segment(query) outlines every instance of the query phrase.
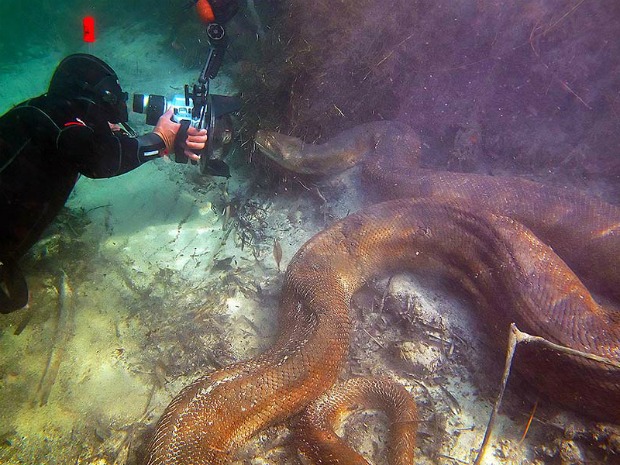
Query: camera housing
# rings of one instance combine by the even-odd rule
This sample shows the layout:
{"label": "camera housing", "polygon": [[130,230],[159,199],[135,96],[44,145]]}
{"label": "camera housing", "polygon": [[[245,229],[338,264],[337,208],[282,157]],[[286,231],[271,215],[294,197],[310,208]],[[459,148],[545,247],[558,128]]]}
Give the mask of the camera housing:
{"label": "camera housing", "polygon": [[[194,106],[192,98],[188,95],[174,95],[169,101],[163,95],[151,94],[133,94],[133,111],[145,115],[146,124],[155,126],[158,120],[168,109],[173,108],[172,120],[182,125],[181,134],[185,134],[188,127],[192,126],[198,129],[206,129],[208,136],[206,146],[199,154],[201,158],[199,164],[201,173],[217,176],[230,177],[230,169],[224,161],[230,151],[234,137],[234,126],[231,114],[240,109],[240,99],[236,96],[230,96],[206,94],[206,104],[199,107]],[[175,161],[182,163],[189,161],[182,150],[175,150]]]}
{"label": "camera housing", "polygon": [[174,95],[171,100],[167,100],[165,96],[154,94],[141,94],[137,93],[133,95],[133,111],[137,113],[145,114],[146,120],[146,124],[154,126],[156,125],[160,116],[170,108],[173,108],[174,112],[172,120],[178,123],[187,119],[193,127],[199,127],[199,120],[192,117],[193,102],[189,101],[190,105],[185,105],[185,97],[182,95]]}
{"label": "camera housing", "polygon": [[[161,95],[133,94],[133,112],[146,114],[146,124],[156,125],[159,117],[169,109],[174,108],[172,120],[182,124],[176,139],[183,141],[187,130],[190,125],[198,129],[206,129],[208,138],[205,147],[200,153],[200,170],[202,174],[230,177],[230,170],[224,159],[230,150],[234,138],[232,114],[240,110],[242,101],[236,96],[212,95],[209,90],[210,80],[216,77],[222,62],[227,45],[227,38],[224,27],[216,22],[207,25],[206,31],[209,44],[206,61],[196,84],[190,89],[188,84],[184,85],[184,95],[174,95],[170,101]],[[181,144],[175,141],[175,161],[184,163],[188,161]]]}

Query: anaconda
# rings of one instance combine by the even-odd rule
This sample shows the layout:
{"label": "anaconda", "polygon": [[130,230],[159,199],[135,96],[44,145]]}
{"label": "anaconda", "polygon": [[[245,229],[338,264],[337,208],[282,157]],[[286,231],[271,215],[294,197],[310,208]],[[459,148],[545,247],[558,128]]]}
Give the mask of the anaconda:
{"label": "anaconda", "polygon": [[287,268],[280,302],[279,333],[272,347],[258,357],[220,369],[195,381],[180,392],[161,416],[149,450],[148,465],[197,464],[227,464],[236,448],[260,429],[296,414],[333,385],[347,357],[351,326],[348,309],[352,294],[377,273],[406,270],[432,270],[445,273],[468,291],[497,348],[504,351],[510,322],[525,331],[561,345],[604,357],[613,363],[602,363],[529,345],[519,352],[518,368],[531,383],[563,405],[603,420],[620,423],[620,318],[616,309],[598,303],[571,267],[596,291],[612,290],[607,295],[616,301],[620,282],[615,264],[620,248],[620,208],[573,191],[552,188],[519,179],[423,171],[415,165],[419,148],[418,138],[409,128],[397,123],[382,122],[359,126],[318,147],[274,133],[259,133],[255,139],[265,154],[287,167],[326,175],[364,161],[364,176],[378,191],[419,196],[383,202],[346,217],[312,238],[297,253]]}

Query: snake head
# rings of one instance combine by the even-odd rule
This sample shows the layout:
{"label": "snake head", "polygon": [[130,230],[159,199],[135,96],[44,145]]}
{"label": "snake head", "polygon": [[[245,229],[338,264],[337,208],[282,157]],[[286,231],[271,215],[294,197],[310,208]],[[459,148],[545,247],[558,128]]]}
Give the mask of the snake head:
{"label": "snake head", "polygon": [[301,139],[272,131],[258,130],[255,136],[255,143],[261,153],[281,166],[292,171],[299,172],[300,162],[301,161],[304,144]]}

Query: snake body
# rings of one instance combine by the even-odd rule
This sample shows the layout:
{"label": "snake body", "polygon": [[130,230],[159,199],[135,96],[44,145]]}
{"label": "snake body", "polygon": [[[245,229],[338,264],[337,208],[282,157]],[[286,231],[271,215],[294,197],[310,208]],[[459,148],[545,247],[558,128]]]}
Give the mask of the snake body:
{"label": "snake body", "polygon": [[220,369],[193,382],[178,394],[161,417],[149,449],[147,465],[199,465],[228,463],[234,450],[260,429],[296,414],[333,385],[347,357],[351,326],[348,308],[352,294],[372,277],[380,273],[405,270],[434,270],[446,274],[469,292],[498,349],[504,350],[510,323],[515,323],[522,330],[568,347],[606,358],[610,364],[530,346],[518,352],[518,366],[524,376],[558,402],[602,420],[620,423],[620,318],[616,309],[597,303],[572,268],[576,268],[597,291],[610,290],[608,303],[616,299],[620,284],[616,262],[620,248],[620,209],[572,191],[557,190],[519,179],[426,172],[415,165],[419,146],[416,134],[402,124],[382,122],[359,126],[318,147],[275,133],[260,132],[255,139],[263,152],[287,168],[314,174],[329,174],[364,161],[364,177],[380,185],[379,191],[421,196],[384,202],[347,217],[313,237],[297,252],[287,269],[280,301],[279,333],[272,347],[257,357]]}

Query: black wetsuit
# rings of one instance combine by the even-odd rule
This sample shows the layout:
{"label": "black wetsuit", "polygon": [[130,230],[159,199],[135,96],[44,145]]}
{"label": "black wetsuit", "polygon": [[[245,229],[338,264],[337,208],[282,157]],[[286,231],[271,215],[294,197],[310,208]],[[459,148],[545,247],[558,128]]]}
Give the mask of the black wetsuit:
{"label": "black wetsuit", "polygon": [[94,105],[79,100],[69,101],[44,95],[17,105],[0,118],[0,263],[0,313],[11,311],[24,305],[23,296],[9,295],[23,293],[23,288],[7,292],[7,288],[25,283],[13,274],[18,271],[16,262],[40,237],[44,230],[53,220],[63,206],[81,174],[91,178],[106,178],[121,175],[156,157],[164,145],[160,137],[152,133],[139,137],[132,137],[122,132],[113,132],[106,121],[99,116]]}

